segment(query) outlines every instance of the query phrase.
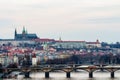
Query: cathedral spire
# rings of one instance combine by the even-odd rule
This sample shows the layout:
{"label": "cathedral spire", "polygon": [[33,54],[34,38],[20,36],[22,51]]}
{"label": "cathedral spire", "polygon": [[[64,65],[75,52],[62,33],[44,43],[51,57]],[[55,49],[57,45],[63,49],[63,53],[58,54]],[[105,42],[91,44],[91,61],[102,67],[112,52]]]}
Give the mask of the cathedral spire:
{"label": "cathedral spire", "polygon": [[22,34],[25,34],[26,33],[25,28],[23,25],[23,29]]}
{"label": "cathedral spire", "polygon": [[15,36],[17,33],[17,31],[15,27]]}
{"label": "cathedral spire", "polygon": [[14,38],[15,39],[16,39],[17,33],[17,31],[15,27]]}

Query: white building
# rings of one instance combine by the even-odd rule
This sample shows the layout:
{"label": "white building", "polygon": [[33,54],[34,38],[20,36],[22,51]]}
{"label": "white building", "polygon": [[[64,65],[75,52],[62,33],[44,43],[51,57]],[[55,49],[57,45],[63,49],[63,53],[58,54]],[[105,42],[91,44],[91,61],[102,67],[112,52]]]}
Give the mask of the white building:
{"label": "white building", "polygon": [[86,47],[89,48],[96,48],[94,47],[100,48],[101,46],[101,42],[100,44],[99,40],[96,40],[96,42],[86,42]]}
{"label": "white building", "polygon": [[5,65],[5,56],[0,55],[0,63],[3,65]]}
{"label": "white building", "polygon": [[55,42],[54,46],[58,48],[84,48],[86,46],[86,42],[84,41],[65,41],[59,40]]}

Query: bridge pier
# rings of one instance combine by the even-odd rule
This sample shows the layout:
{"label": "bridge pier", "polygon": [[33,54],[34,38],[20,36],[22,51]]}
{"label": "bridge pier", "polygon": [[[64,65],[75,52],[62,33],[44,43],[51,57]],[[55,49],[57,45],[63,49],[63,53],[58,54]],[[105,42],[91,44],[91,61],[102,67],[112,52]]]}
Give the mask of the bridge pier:
{"label": "bridge pier", "polygon": [[77,71],[76,66],[77,65],[74,65],[72,66],[75,72]]}
{"label": "bridge pier", "polygon": [[66,78],[70,78],[71,76],[71,74],[70,74],[73,70],[73,68],[69,67],[71,68],[66,68],[62,70],[65,72],[66,72]]}
{"label": "bridge pier", "polygon": [[112,78],[116,77],[114,75],[114,71],[112,71],[111,74],[111,78]]}
{"label": "bridge pier", "polygon": [[45,78],[49,78],[49,72],[45,72]]}
{"label": "bridge pier", "polygon": [[46,67],[41,70],[45,72],[45,78],[49,78],[49,73],[52,69],[50,67]]}
{"label": "bridge pier", "polygon": [[119,67],[111,67],[107,69],[110,73],[111,78],[114,78],[115,76],[115,71],[119,70]]}
{"label": "bridge pier", "polygon": [[89,78],[93,78],[93,72],[91,70],[89,73]]}
{"label": "bridge pier", "polygon": [[101,63],[99,66],[101,71],[103,71],[103,65]]}
{"label": "bridge pier", "polygon": [[66,77],[68,78],[72,77],[70,75],[70,72],[66,72]]}

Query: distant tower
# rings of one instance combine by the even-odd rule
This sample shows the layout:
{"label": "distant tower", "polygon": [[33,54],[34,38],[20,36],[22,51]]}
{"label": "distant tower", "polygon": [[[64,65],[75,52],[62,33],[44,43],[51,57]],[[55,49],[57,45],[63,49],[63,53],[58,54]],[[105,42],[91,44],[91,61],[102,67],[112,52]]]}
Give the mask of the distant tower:
{"label": "distant tower", "polygon": [[22,39],[26,39],[27,38],[26,35],[26,31],[24,26],[23,25],[22,37]]}
{"label": "distant tower", "polygon": [[97,44],[96,45],[97,47],[101,47],[101,44],[97,38],[96,42]]}
{"label": "distant tower", "polygon": [[23,29],[22,34],[26,34],[25,27],[23,25]]}
{"label": "distant tower", "polygon": [[97,38],[96,42],[99,43],[99,40]]}
{"label": "distant tower", "polygon": [[15,29],[14,35],[14,39],[16,39],[17,35],[17,30]]}
{"label": "distant tower", "polygon": [[59,41],[61,41],[61,37],[59,37]]}

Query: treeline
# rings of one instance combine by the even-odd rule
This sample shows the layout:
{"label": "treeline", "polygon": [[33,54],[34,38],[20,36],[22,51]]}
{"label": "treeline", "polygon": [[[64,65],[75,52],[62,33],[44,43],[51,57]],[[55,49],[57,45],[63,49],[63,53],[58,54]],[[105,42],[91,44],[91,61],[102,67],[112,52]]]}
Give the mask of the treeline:
{"label": "treeline", "polygon": [[115,54],[117,55],[112,54],[108,54],[100,55],[99,54],[95,55],[91,53],[90,54],[86,54],[82,55],[84,54],[79,55],[81,54],[77,55],[72,55],[71,57],[64,59],[59,59],[49,60],[44,64],[94,64],[92,65],[101,64],[120,64],[120,54]]}

